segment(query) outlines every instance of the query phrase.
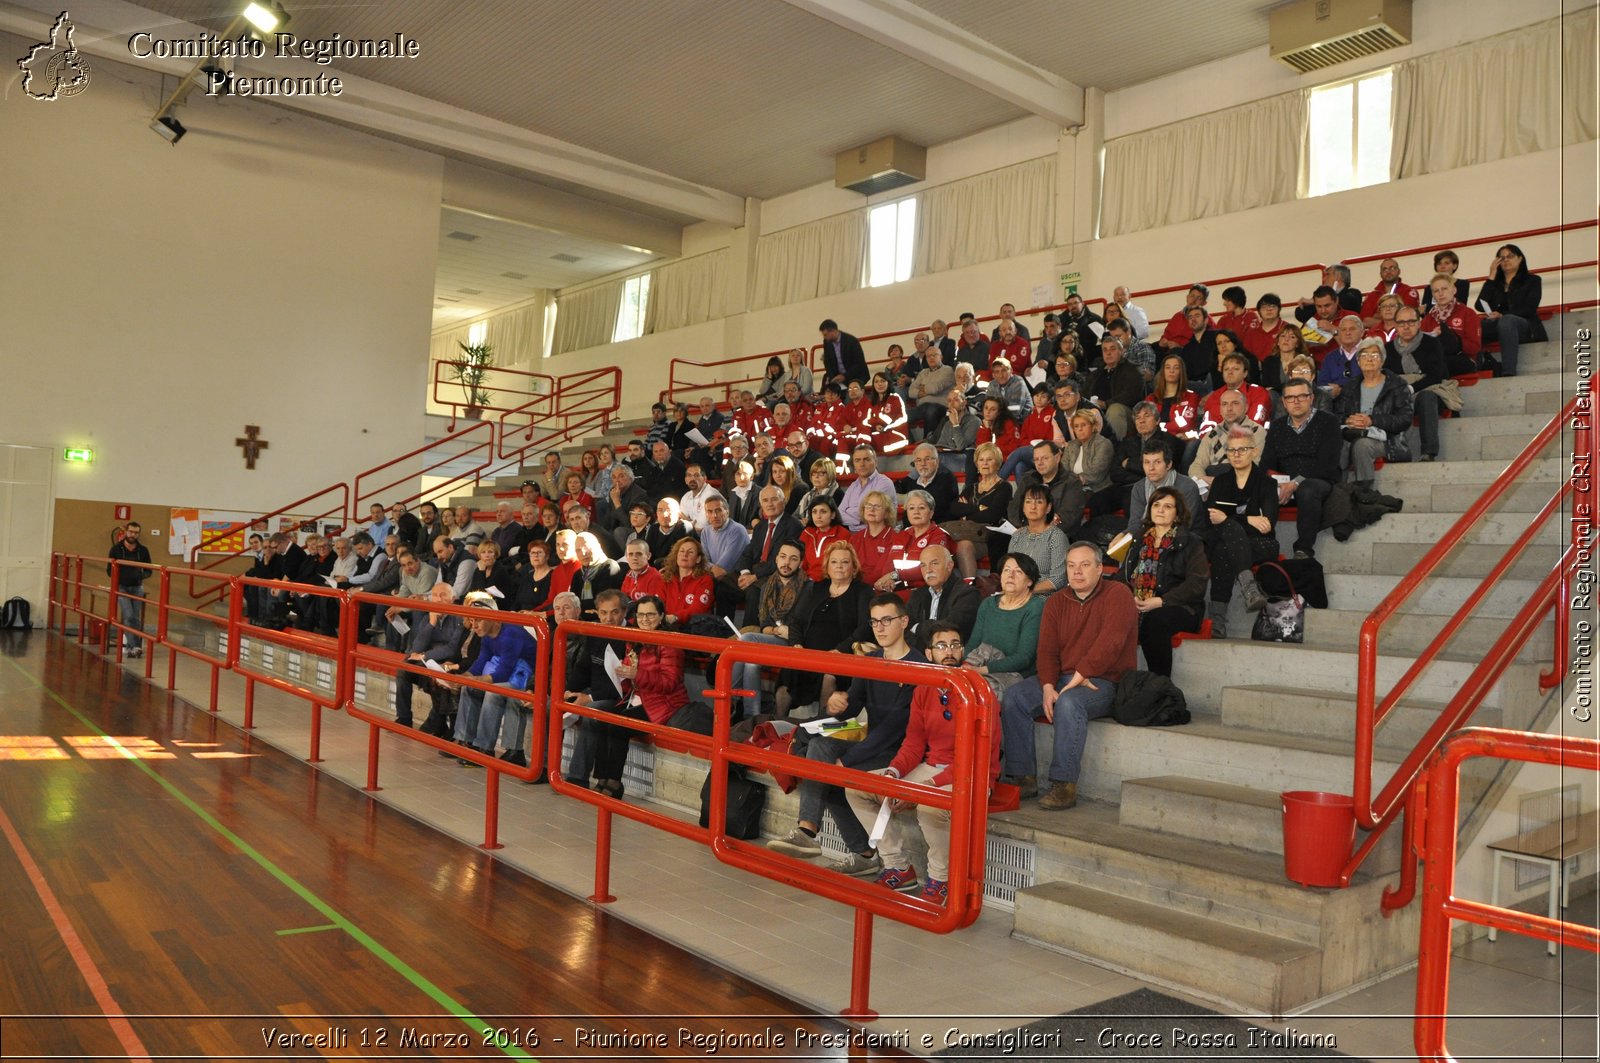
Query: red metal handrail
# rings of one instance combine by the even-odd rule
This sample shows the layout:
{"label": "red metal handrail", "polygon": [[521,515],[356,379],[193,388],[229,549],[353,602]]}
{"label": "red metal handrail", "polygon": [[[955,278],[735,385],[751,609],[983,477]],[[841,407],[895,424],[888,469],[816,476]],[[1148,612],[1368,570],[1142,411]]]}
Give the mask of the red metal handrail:
{"label": "red metal handrail", "polygon": [[[1424,735],[1409,752],[1376,797],[1372,793],[1376,731],[1494,585],[1506,573],[1570,493],[1579,495],[1581,510],[1592,527],[1594,494],[1593,477],[1566,479],[1461,606],[1380,702],[1376,690],[1380,629],[1435,572],[1566,427],[1574,429],[1574,454],[1592,456],[1595,439],[1588,417],[1574,417],[1579,408],[1592,410],[1600,383],[1592,378],[1581,393],[1567,403],[1362,622],[1359,641],[1353,780],[1354,805],[1358,823],[1370,832],[1340,873],[1340,883],[1345,886],[1401,812],[1423,764],[1444,737],[1471,717],[1549,609],[1556,610],[1558,625],[1565,619],[1565,601],[1557,596],[1578,558],[1579,527],[1574,522],[1575,539]],[[1408,904],[1414,887],[1415,861],[1404,860],[1400,887],[1385,893],[1384,906],[1388,910]],[[1566,637],[1564,630],[1556,631],[1557,645]]]}
{"label": "red metal handrail", "polygon": [[[473,416],[472,411],[502,413],[514,409],[521,409],[541,400],[551,400],[558,389],[556,378],[548,374],[501,367],[491,367],[486,370],[485,381],[493,377],[497,382],[491,385],[487,383],[479,384],[480,389],[498,395],[509,395],[518,401],[505,404],[474,404],[464,399],[448,398],[440,395],[441,387],[464,389],[465,385],[458,381],[446,377],[447,370],[467,368],[468,363],[461,360],[441,360],[434,362],[431,398],[434,404],[451,408],[449,429],[453,431],[457,420],[464,415]],[[498,382],[502,378],[508,378],[510,384]],[[541,381],[546,384],[542,389],[536,385]]]}
{"label": "red metal handrail", "polygon": [[1455,897],[1460,764],[1471,757],[1490,757],[1600,773],[1600,740],[1482,728],[1470,728],[1449,737],[1415,786],[1426,808],[1424,840],[1420,850],[1424,864],[1414,1031],[1414,1042],[1419,1060],[1454,1063],[1445,1041],[1453,923],[1454,919],[1600,953],[1600,929]]}
{"label": "red metal handrail", "polygon": [[[500,775],[506,775],[525,782],[536,782],[544,766],[544,722],[550,687],[549,645],[550,637],[548,622],[537,613],[497,612],[490,614],[474,607],[395,598],[363,592],[351,592],[347,597],[342,625],[356,625],[360,605],[399,606],[420,611],[481,619],[488,617],[499,623],[531,627],[538,651],[532,683],[522,692],[462,673],[435,672],[406,660],[404,656],[355,642],[350,647],[349,685],[338,692],[345,714],[369,726],[367,792],[380,791],[378,782],[379,736],[385,732],[432,747],[486,768],[485,837],[482,848],[491,850],[502,848],[498,839]],[[456,686],[475,688],[528,704],[530,710],[528,766],[521,767],[396,722],[393,718],[371,712],[355,701],[353,680],[356,668],[387,672],[406,671]]]}
{"label": "red metal handrail", "polygon": [[[856,908],[851,1000],[846,1016],[875,1018],[869,1004],[872,917],[878,914],[938,934],[971,925],[981,908],[988,787],[989,742],[998,723],[998,706],[987,683],[970,671],[747,642],[577,622],[558,625],[551,651],[551,690],[565,690],[567,639],[579,635],[718,654],[715,688],[704,693],[714,701],[714,730],[710,736],[697,735],[573,703],[551,702],[549,780],[556,792],[593,804],[597,811],[596,878],[592,901],[609,903],[611,817],[615,814],[709,847],[720,861]],[[950,792],[729,741],[734,664],[743,662],[879,679],[949,690],[957,721],[953,787]],[[774,853],[726,836],[727,768],[731,764],[782,772],[951,811],[949,903],[940,906]],[[565,782],[560,776],[560,746],[564,715],[568,713],[664,739],[710,761],[708,827],[702,827]]]}
{"label": "red metal handrail", "polygon": [[[486,469],[493,463],[496,433],[493,421],[478,421],[453,434],[425,444],[388,461],[358,473],[352,482],[351,507],[347,518],[355,523],[363,506],[396,487],[420,481],[420,477],[448,465],[464,460],[481,451],[482,457],[471,467],[457,473],[442,484],[430,489],[419,489],[401,498],[389,497],[390,504],[397,502],[408,505],[419,499],[427,501],[443,496],[470,480],[475,487]],[[379,473],[385,473],[426,455],[430,458],[441,453],[445,455],[422,468],[411,468],[396,478],[375,486],[370,483]],[[472,445],[463,449],[457,448],[471,437]]]}

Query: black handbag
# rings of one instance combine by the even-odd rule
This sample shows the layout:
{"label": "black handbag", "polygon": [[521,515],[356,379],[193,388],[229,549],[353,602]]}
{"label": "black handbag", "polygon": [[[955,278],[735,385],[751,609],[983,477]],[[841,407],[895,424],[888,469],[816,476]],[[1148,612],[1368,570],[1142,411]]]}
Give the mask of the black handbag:
{"label": "black handbag", "polygon": [[[740,769],[729,768],[725,832],[731,837],[743,840],[757,839],[761,833],[761,817],[765,804],[767,787],[760,783],[749,780]],[[699,823],[703,827],[709,826],[710,820],[709,806],[711,785],[711,778],[709,772],[701,788],[701,803]]]}
{"label": "black handbag", "polygon": [[1252,640],[1261,641],[1302,644],[1304,640],[1304,615],[1306,606],[1303,598],[1295,592],[1293,582],[1280,565],[1268,562],[1259,567],[1276,569],[1282,574],[1289,587],[1288,597],[1274,597],[1269,595],[1268,602],[1258,613],[1252,627]]}

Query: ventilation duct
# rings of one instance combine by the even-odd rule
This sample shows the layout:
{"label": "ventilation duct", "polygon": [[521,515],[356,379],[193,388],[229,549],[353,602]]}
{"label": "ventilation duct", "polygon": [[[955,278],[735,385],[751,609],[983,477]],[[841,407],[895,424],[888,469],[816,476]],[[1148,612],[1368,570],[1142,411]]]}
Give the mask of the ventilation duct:
{"label": "ventilation duct", "polygon": [[841,153],[836,158],[836,186],[870,196],[924,180],[926,175],[926,149],[895,136],[889,136]]}
{"label": "ventilation duct", "polygon": [[1298,0],[1269,12],[1269,40],[1271,57],[1301,73],[1311,72],[1408,44],[1411,40],[1412,0]]}

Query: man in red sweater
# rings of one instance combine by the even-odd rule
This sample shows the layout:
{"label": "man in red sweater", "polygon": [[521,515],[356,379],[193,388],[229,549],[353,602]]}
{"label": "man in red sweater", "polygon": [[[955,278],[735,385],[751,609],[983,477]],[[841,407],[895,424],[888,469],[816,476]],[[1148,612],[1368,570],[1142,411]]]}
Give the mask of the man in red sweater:
{"label": "man in red sweater", "polygon": [[1136,667],[1138,612],[1127,584],[1102,579],[1103,555],[1095,544],[1079,540],[1068,549],[1066,560],[1068,586],[1047,599],[1040,627],[1037,660],[1038,676],[1015,683],[1005,693],[1002,706],[1005,766],[1008,775],[1026,797],[1038,792],[1035,717],[1041,713],[1054,729],[1054,746],[1048,774],[1049,789],[1040,798],[1039,807],[1050,811],[1071,808],[1076,802],[1077,784],[1089,720],[1109,715],[1120,677]]}
{"label": "man in red sweater", "polygon": [[[913,694],[905,737],[891,764],[872,773],[951,791],[953,787],[957,718],[948,693],[936,687],[921,686]],[[927,875],[920,894],[923,899],[938,904],[947,903],[949,868],[949,810],[889,798],[892,815],[877,849],[885,868],[909,868],[903,836],[901,812],[914,812],[927,848]],[[926,630],[930,663],[943,668],[960,667],[965,649],[958,625],[948,620],[933,621]],[[884,798],[876,794],[852,790],[846,792],[851,807],[867,831],[873,828]],[[980,749],[990,790],[1000,771],[1000,729],[997,719],[989,720],[992,741],[987,751]]]}

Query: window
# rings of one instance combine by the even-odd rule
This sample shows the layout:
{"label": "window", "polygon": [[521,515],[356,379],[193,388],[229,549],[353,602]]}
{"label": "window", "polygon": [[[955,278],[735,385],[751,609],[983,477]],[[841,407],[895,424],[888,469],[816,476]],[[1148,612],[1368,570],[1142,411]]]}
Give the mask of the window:
{"label": "window", "polygon": [[906,280],[910,278],[916,216],[916,201],[914,196],[894,202],[871,208],[869,215],[868,247],[866,284],[872,288]]}
{"label": "window", "polygon": [[633,339],[643,335],[651,277],[649,273],[626,280],[624,284],[620,308],[613,336],[613,343]]}
{"label": "window", "polygon": [[1387,182],[1392,139],[1391,120],[1392,70],[1382,72],[1312,90],[1309,104],[1309,197]]}
{"label": "window", "polygon": [[487,321],[478,321],[469,326],[467,337],[467,344],[474,347],[482,345],[486,341],[487,331]]}

